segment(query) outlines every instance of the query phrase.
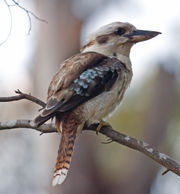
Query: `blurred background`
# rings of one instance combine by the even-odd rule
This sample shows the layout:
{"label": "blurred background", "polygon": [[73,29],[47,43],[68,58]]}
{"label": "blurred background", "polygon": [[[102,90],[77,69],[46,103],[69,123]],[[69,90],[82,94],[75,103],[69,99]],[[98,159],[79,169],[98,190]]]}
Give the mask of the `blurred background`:
{"label": "blurred background", "polygon": [[[120,108],[109,120],[112,126],[123,133],[145,141],[180,162],[180,80],[179,76],[180,72],[180,8],[178,0],[153,0],[149,1],[137,0],[75,0],[18,0],[19,4],[49,22],[40,22],[31,15],[31,30],[30,21],[25,11],[14,5],[11,0],[7,1],[11,6],[7,6],[6,1],[0,0],[0,43],[7,41],[0,45],[0,96],[9,96],[14,95],[14,90],[18,89],[31,94],[45,101],[48,86],[53,75],[58,69],[58,64],[65,59],[78,52],[88,34],[103,25],[115,21],[130,22],[140,29],[160,31],[162,34],[153,39],[134,46],[131,53],[134,75],[131,86],[127,92]],[[135,193],[140,194],[179,194],[180,188],[180,177],[170,172],[163,176],[161,174],[165,169],[158,164],[142,154],[121,145],[114,143],[105,145],[100,143],[107,137],[90,132],[83,132],[77,140],[70,169],[65,183],[54,188],[51,186],[52,176],[60,139],[60,135],[54,134],[45,134],[41,136],[36,131],[24,129],[2,131],[0,135],[0,194],[7,194],[83,194],[131,194]],[[15,119],[33,119],[38,113],[39,107],[30,102],[23,100],[18,102],[0,103],[0,121]]]}

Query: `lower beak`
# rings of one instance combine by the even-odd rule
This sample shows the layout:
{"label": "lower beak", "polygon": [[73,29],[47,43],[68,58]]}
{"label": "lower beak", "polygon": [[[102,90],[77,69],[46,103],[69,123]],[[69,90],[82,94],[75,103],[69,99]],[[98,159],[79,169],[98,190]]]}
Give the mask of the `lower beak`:
{"label": "lower beak", "polygon": [[152,31],[140,30],[136,30],[128,34],[124,35],[124,36],[129,38],[129,42],[131,42],[135,43],[147,40],[152,38],[162,33],[156,31]]}

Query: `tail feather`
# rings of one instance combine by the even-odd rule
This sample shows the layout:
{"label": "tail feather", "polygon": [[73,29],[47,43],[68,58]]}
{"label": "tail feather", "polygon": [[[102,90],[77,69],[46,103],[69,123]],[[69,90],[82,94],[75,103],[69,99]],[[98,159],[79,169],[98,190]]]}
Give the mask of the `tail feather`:
{"label": "tail feather", "polygon": [[62,184],[64,181],[67,175],[71,160],[71,158],[74,146],[74,142],[76,137],[76,130],[74,129],[72,130],[67,132],[66,130],[63,130],[62,134],[61,141],[59,148],[57,160],[54,171],[54,174],[52,184],[54,186],[58,184]]}

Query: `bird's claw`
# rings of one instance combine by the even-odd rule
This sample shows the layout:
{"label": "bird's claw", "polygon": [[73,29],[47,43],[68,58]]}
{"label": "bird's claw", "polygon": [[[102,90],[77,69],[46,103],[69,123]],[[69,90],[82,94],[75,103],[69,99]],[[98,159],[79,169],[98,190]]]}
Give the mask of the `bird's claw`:
{"label": "bird's claw", "polygon": [[98,124],[98,125],[96,129],[96,134],[98,135],[99,132],[103,126],[109,126],[109,123],[104,121],[105,120],[101,120]]}

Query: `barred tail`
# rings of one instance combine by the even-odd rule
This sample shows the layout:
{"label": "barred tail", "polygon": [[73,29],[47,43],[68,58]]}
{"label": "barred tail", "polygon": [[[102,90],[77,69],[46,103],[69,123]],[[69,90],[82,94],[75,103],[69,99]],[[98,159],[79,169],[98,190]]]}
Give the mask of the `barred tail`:
{"label": "barred tail", "polygon": [[76,130],[74,129],[69,131],[63,130],[62,134],[61,141],[59,148],[56,165],[55,166],[54,171],[54,175],[52,183],[53,187],[54,186],[58,184],[62,184],[64,181],[67,175],[71,160],[72,153],[73,151],[74,143],[76,136]]}

